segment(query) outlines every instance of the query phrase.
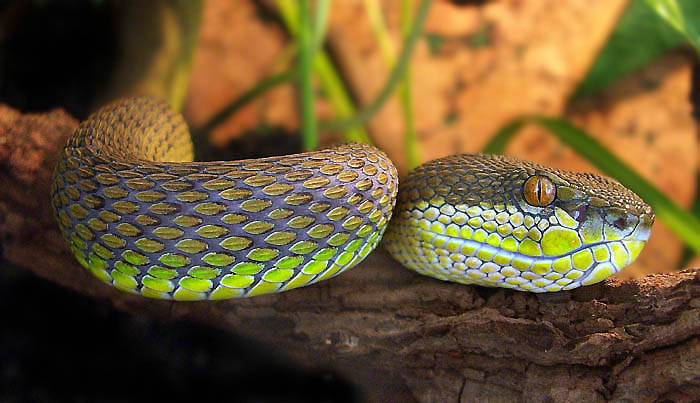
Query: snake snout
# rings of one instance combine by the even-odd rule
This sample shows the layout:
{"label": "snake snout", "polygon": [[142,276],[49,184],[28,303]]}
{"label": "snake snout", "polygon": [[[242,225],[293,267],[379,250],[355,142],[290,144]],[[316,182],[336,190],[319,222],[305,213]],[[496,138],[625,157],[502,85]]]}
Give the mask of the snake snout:
{"label": "snake snout", "polygon": [[631,238],[636,241],[640,241],[644,242],[648,241],[655,218],[655,217],[652,211],[651,214],[642,214],[639,218],[639,222],[636,227],[633,233]]}

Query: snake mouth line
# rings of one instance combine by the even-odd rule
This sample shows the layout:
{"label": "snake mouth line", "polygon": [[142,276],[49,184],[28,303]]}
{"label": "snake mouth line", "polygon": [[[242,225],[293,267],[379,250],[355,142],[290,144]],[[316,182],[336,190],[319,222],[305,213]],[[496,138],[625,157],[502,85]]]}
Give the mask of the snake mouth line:
{"label": "snake mouth line", "polygon": [[636,239],[625,239],[601,241],[584,245],[565,253],[557,255],[543,255],[535,256],[507,250],[500,247],[494,246],[484,243],[468,239],[452,237],[444,235],[439,235],[448,241],[455,241],[464,243],[468,243],[476,245],[476,249],[473,255],[485,248],[490,249],[496,252],[496,255],[504,256],[511,255],[514,257],[518,257],[536,260],[555,260],[564,257],[569,257],[581,251],[591,249],[597,246],[632,241],[646,242],[646,240]]}
{"label": "snake mouth line", "polygon": [[[435,233],[431,231],[420,229],[420,232],[426,232],[434,235],[438,238],[442,238],[445,245],[451,242],[456,242],[464,244],[469,244],[475,248],[471,256],[475,256],[480,251],[486,249],[492,252],[499,256],[508,256],[513,259],[517,257],[525,259],[542,260],[556,260],[565,257],[570,257],[584,250],[591,250],[598,246],[619,243],[624,245],[627,242],[639,242],[646,243],[649,237],[650,227],[645,226],[640,221],[628,235],[619,239],[611,240],[604,240],[590,243],[586,243],[576,248],[564,253],[555,255],[529,255],[515,251],[508,250],[503,248],[486,243],[464,238]],[[436,245],[431,242],[433,248],[440,249],[446,249]],[[625,246],[626,250],[629,247]],[[628,250],[629,253],[633,252]]]}

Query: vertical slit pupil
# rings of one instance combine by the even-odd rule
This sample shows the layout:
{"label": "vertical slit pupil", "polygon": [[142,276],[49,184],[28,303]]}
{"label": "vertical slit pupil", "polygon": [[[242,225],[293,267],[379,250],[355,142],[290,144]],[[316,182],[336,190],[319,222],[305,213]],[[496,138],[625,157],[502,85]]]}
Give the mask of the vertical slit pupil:
{"label": "vertical slit pupil", "polygon": [[524,185],[524,195],[527,203],[534,206],[543,207],[551,203],[554,198],[555,187],[551,180],[546,177],[540,175],[536,175],[529,178]]}

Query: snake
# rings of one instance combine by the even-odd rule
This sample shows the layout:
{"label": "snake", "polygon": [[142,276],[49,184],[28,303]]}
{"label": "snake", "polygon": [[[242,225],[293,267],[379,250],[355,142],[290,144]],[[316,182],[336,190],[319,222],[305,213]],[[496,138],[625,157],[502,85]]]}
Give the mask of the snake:
{"label": "snake", "polygon": [[137,97],[115,102],[100,109],[81,123],[67,142],[57,161],[51,193],[51,201],[62,233],[78,262],[100,280],[123,291],[154,298],[181,300],[223,299],[252,296],[288,290],[333,277],[356,265],[374,249],[386,229],[395,204],[398,185],[396,168],[384,153],[369,145],[351,144],[302,154],[225,162],[193,162],[193,146],[184,118],[161,100]]}
{"label": "snake", "polygon": [[357,265],[381,242],[390,255],[408,269],[442,280],[534,292],[561,291],[602,281],[636,259],[649,236],[655,214],[637,195],[612,179],[598,175],[571,173],[508,157],[468,153],[431,161],[411,172],[399,185],[398,171],[386,154],[373,146],[354,143],[298,154],[233,161],[194,162],[192,140],[184,118],[164,101],[149,97],[133,97],[112,102],[89,116],[67,140],[56,163],[50,199],[61,232],[77,262],[98,279],[122,291],[147,297],[181,301],[214,300],[255,296],[289,290],[334,277]]}

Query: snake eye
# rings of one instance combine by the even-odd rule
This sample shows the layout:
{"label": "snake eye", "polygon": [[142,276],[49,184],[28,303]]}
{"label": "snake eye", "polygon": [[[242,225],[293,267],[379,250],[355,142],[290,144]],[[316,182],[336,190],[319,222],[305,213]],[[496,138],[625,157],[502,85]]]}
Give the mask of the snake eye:
{"label": "snake eye", "polygon": [[540,175],[536,175],[527,179],[524,185],[523,191],[524,193],[524,197],[528,204],[539,207],[543,207],[548,205],[554,200],[556,193],[556,189],[554,183],[547,177]]}

